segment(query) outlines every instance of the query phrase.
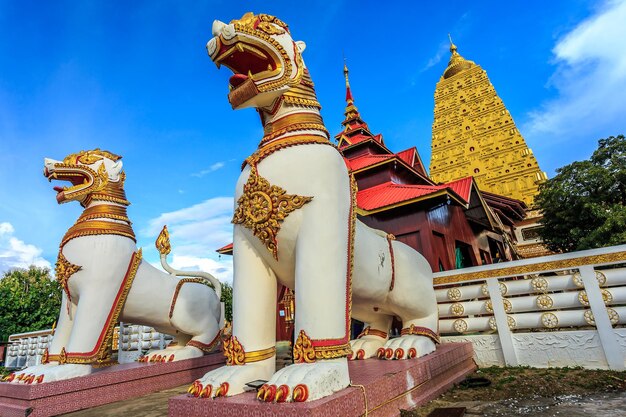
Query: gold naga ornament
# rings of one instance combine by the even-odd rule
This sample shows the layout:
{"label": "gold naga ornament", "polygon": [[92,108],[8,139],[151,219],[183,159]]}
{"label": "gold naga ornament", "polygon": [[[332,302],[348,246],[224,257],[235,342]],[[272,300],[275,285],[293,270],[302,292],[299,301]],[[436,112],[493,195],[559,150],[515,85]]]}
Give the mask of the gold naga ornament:
{"label": "gold naga ornament", "polygon": [[333,359],[348,356],[353,353],[349,343],[325,346],[320,344],[325,342],[325,340],[317,340],[313,341],[306,333],[304,330],[301,329],[293,348],[293,359],[295,363],[311,363],[317,360]]}
{"label": "gold naga ornament", "polygon": [[55,266],[55,273],[57,280],[63,289],[67,296],[68,300],[67,308],[69,313],[69,301],[71,301],[71,296],[68,284],[69,278],[75,273],[81,270],[82,266],[75,265],[68,261],[60,250],[58,254],[58,259]]}
{"label": "gold naga ornament", "polygon": [[224,354],[226,358],[226,366],[237,366],[260,361],[268,359],[276,355],[276,347],[272,346],[268,348],[256,351],[246,352],[236,336],[232,336],[224,340],[223,346]]}
{"label": "gold naga ornament", "polygon": [[243,194],[238,200],[232,223],[242,225],[252,231],[272,254],[274,258],[278,261],[277,242],[277,235],[285,218],[293,211],[300,208],[313,199],[313,197],[301,196],[293,194],[287,194],[285,190],[278,186],[270,184],[268,180],[259,175],[256,166],[252,166],[251,173],[244,187]]}

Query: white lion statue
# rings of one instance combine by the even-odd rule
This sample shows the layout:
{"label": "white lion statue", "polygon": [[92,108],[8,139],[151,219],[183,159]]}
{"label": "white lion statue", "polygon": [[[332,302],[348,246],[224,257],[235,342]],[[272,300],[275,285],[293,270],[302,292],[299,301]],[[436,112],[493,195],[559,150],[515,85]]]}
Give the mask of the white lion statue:
{"label": "white lion statue", "polygon": [[[61,243],[55,272],[63,290],[62,304],[57,327],[50,347],[44,356],[41,364],[10,375],[7,380],[14,383],[44,383],[86,375],[92,372],[94,366],[101,366],[111,362],[111,343],[116,323],[121,321],[151,326],[161,332],[175,335],[175,341],[164,350],[149,352],[144,360],[163,362],[198,357],[210,351],[220,338],[222,308],[220,302],[220,282],[206,273],[185,273],[196,278],[180,278],[164,273],[142,260],[141,250],[137,250],[134,233],[125,210],[130,203],[126,200],[121,157],[98,149],[67,156],[62,162],[45,158],[44,175],[50,180],[70,181],[70,187],[54,187],[59,204],[77,200],[85,209],[74,225],[67,231]],[[157,243],[161,254],[162,265],[178,276],[165,262],[165,255],[170,251],[165,227]]]}
{"label": "white lion statue", "polygon": [[[234,109],[256,107],[265,131],[258,148],[246,161],[236,186],[234,224],[234,288],[232,337],[223,343],[228,365],[209,372],[188,389],[191,394],[202,398],[234,395],[243,392],[245,384],[254,380],[268,380],[257,393],[260,400],[278,402],[315,400],[349,386],[348,359],[363,359],[375,356],[385,359],[405,359],[423,356],[434,351],[437,335],[438,314],[429,264],[419,253],[383,232],[371,229],[356,219],[355,187],[340,153],[329,141],[311,79],[302,59],[305,43],[293,41],[286,23],[272,16],[248,14],[227,24],[215,20],[212,30],[214,36],[207,44],[208,54],[218,67],[223,65],[231,69],[229,101]],[[295,330],[297,337],[293,349],[295,364],[275,372],[275,318],[277,282],[295,290],[296,304]],[[349,341],[351,316],[367,323],[368,327],[357,340]],[[389,339],[388,332],[394,315],[402,320],[403,328],[400,337]]]}

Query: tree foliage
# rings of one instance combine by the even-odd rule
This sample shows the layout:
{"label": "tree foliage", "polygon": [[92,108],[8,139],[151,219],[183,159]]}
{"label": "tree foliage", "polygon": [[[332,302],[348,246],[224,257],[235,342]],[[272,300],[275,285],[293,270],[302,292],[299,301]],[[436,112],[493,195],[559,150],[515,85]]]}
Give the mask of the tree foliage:
{"label": "tree foliage", "polygon": [[221,300],[225,305],[225,320],[232,322],[232,308],[233,290],[232,286],[227,283],[223,282],[222,285],[222,291]]}
{"label": "tree foliage", "polygon": [[6,340],[11,334],[39,330],[49,328],[53,325],[59,314],[61,302],[61,289],[59,283],[51,278],[49,269],[32,266],[28,269],[15,269],[7,271],[0,281],[0,340]]}
{"label": "tree foliage", "polygon": [[589,160],[578,161],[558,169],[555,177],[545,182],[540,188],[540,192],[535,201],[538,207],[543,213],[542,227],[540,234],[549,249],[559,252],[566,252],[614,245],[626,243],[626,138],[622,135],[599,140],[598,147]]}

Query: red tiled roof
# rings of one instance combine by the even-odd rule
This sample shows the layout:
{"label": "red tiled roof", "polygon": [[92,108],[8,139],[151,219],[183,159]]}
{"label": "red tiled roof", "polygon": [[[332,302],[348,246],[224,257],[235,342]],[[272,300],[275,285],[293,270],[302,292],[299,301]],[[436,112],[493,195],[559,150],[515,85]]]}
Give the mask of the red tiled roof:
{"label": "red tiled roof", "polygon": [[367,210],[372,210],[424,196],[441,190],[436,186],[401,185],[391,182],[387,182],[361,191],[357,192],[357,205],[361,208]]}
{"label": "red tiled roof", "polygon": [[366,140],[371,139],[371,136],[362,134],[357,134],[353,136],[347,138],[350,142],[351,144],[355,144]]}
{"label": "red tiled roof", "polygon": [[440,185],[439,187],[450,188],[458,195],[467,202],[470,202],[470,197],[473,180],[472,176],[468,177]]}
{"label": "red tiled roof", "polygon": [[414,164],[415,159],[415,155],[417,151],[415,147],[408,149],[400,152],[396,154],[397,156],[410,166],[412,167]]}
{"label": "red tiled roof", "polygon": [[393,153],[386,155],[364,155],[351,159],[345,161],[350,171],[356,171],[365,167],[381,162],[388,160],[394,157]]}
{"label": "red tiled roof", "polygon": [[445,190],[451,190],[461,198],[465,203],[469,202],[471,190],[471,186],[473,182],[472,177],[469,177],[449,183],[433,186],[411,185],[404,185],[388,182],[357,192],[357,206],[365,210],[373,210],[426,196]]}
{"label": "red tiled roof", "polygon": [[232,254],[233,248],[233,243],[231,243],[230,244],[223,246],[215,251],[221,254]]}

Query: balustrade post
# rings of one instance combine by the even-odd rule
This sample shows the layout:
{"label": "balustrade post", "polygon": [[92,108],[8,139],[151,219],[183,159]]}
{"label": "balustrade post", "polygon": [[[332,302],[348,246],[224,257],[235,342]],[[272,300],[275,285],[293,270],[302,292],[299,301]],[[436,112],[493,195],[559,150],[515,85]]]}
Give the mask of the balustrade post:
{"label": "balustrade post", "polygon": [[503,298],[500,291],[498,280],[497,278],[490,278],[486,280],[492,305],[497,327],[497,332],[502,349],[506,367],[507,366],[518,366],[518,361],[514,345],[511,331],[508,325],[507,315],[504,307]]}
{"label": "balustrade post", "polygon": [[589,303],[595,322],[596,327],[609,368],[615,370],[625,370],[624,357],[609,317],[595,273],[593,266],[589,265],[579,267],[579,270]]}

